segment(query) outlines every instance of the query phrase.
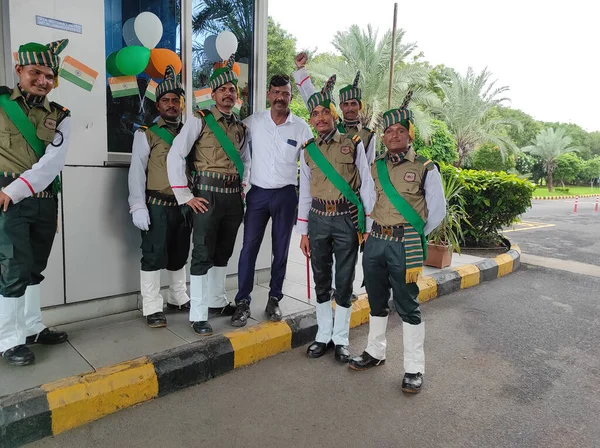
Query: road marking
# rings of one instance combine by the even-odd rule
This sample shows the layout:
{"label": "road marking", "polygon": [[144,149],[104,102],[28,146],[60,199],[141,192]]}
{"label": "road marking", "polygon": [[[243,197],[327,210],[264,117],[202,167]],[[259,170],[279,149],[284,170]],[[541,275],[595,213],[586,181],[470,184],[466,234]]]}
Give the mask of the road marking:
{"label": "road marking", "polygon": [[[512,229],[503,230],[503,233],[515,232],[519,231],[532,230],[551,227],[557,226],[555,224],[541,223],[529,221],[524,221],[514,225]],[[516,228],[514,227],[525,226],[524,228]]]}
{"label": "road marking", "polygon": [[521,256],[521,263],[534,265],[554,269],[561,270],[577,274],[581,274],[596,277],[600,277],[600,266],[583,263],[571,260],[566,260],[547,257],[543,257],[524,253]]}

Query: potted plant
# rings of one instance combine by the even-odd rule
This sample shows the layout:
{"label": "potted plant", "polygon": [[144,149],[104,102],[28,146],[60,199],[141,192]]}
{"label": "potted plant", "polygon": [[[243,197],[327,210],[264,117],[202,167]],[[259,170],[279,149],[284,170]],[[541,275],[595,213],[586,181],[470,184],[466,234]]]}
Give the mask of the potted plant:
{"label": "potted plant", "polygon": [[446,201],[446,214],[443,220],[439,226],[428,235],[428,254],[424,264],[441,269],[451,265],[452,253],[454,251],[460,254],[460,243],[464,240],[463,231],[463,223],[470,225],[464,206],[465,204],[464,199],[460,193],[464,187],[460,182],[458,178],[454,176],[442,176],[442,181],[444,193]]}

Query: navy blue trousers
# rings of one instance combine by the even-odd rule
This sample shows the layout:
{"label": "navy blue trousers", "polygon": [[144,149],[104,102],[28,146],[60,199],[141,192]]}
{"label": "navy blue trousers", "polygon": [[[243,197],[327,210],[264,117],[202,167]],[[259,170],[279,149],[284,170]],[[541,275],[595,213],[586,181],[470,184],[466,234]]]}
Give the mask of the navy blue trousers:
{"label": "navy blue trousers", "polygon": [[235,298],[236,302],[250,302],[254,283],[255,266],[258,254],[269,219],[272,219],[272,253],[273,257],[271,269],[270,291],[269,296],[276,297],[279,301],[283,297],[282,288],[285,277],[291,236],[296,215],[297,195],[295,185],[289,185],[278,189],[264,189],[253,185],[246,197],[247,210],[244,219],[244,230],[243,245],[238,264],[238,280],[239,290]]}

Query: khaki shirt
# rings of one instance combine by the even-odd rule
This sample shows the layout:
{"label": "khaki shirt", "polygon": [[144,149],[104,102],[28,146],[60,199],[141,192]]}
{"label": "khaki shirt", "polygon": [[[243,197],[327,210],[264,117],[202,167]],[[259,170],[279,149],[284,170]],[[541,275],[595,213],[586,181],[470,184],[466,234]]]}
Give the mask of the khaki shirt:
{"label": "khaki shirt", "polygon": [[[202,121],[202,131],[194,146],[194,148],[189,157],[194,167],[196,172],[207,171],[234,176],[238,174],[238,170],[223,148],[210,128],[206,124],[205,120],[200,111],[196,111],[195,116]],[[239,120],[234,113],[234,123],[228,123],[223,115],[214,106],[210,111],[221,128],[223,129],[238,151],[244,146],[246,139],[246,126]]]}
{"label": "khaki shirt", "polygon": [[[161,138],[149,129],[145,129],[145,133],[150,150],[147,169],[147,190],[159,192],[160,194],[173,196],[173,191],[169,183],[167,171],[167,156],[171,146]],[[161,117],[156,124],[161,128],[165,129],[175,137],[179,132],[170,127]]]}
{"label": "khaki shirt", "polygon": [[[0,107],[0,172],[7,172],[20,174],[30,169],[39,159],[24,137]],[[10,92],[10,99],[17,102],[33,124],[36,129],[36,136],[47,145],[53,141],[56,129],[62,120],[68,116],[68,111],[55,103],[50,103],[46,97],[41,105],[31,108],[27,105],[18,88],[13,89],[3,88]]]}
{"label": "khaki shirt", "polygon": [[[376,159],[385,159],[391,183],[402,197],[414,208],[423,220],[427,223],[428,213],[427,203],[425,199],[424,183],[427,171],[435,168],[435,164],[423,157],[417,155],[411,146],[402,162],[395,164],[390,161],[387,152]],[[383,191],[379,178],[376,164],[372,164],[371,171],[375,186],[376,200],[371,216],[375,222],[383,226],[396,226],[409,223],[395,208]]]}

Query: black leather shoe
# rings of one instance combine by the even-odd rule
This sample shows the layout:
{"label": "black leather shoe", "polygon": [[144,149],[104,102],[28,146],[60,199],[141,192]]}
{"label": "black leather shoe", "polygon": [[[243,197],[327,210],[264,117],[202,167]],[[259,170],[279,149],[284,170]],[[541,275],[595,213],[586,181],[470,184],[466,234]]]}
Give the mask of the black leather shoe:
{"label": "black leather shoe", "polygon": [[189,301],[182,305],[175,305],[167,302],[167,309],[175,311],[180,311],[189,312],[191,307],[191,301]]}
{"label": "black leather shoe", "polygon": [[33,344],[54,345],[63,343],[69,339],[67,333],[58,331],[53,331],[47,328],[46,328],[36,335],[28,336],[26,339],[26,343],[30,345]]}
{"label": "black leather shoe", "polygon": [[16,366],[24,366],[32,364],[35,362],[35,355],[29,348],[24,345],[18,345],[2,353],[2,357],[6,359],[9,364]]}
{"label": "black leather shoe", "polygon": [[249,306],[249,304],[244,302],[239,302],[235,308],[235,311],[231,319],[231,325],[235,327],[242,327],[246,326],[248,320],[251,316],[251,312]]}
{"label": "black leather shoe", "polygon": [[375,358],[365,351],[362,354],[349,360],[349,367],[354,370],[361,371],[366,370],[370,368],[385,364],[385,359],[381,360]]}
{"label": "black leather shoe", "polygon": [[279,300],[275,297],[270,297],[267,303],[265,311],[270,321],[276,322],[281,321],[282,317],[282,313],[279,307]]}
{"label": "black leather shoe", "polygon": [[350,353],[347,345],[335,345],[335,360],[341,363],[346,363],[348,362],[350,357]]}
{"label": "black leather shoe", "polygon": [[423,383],[423,375],[420,373],[415,374],[405,373],[402,384],[402,391],[408,393],[418,393],[422,389]]}
{"label": "black leather shoe", "polygon": [[358,296],[356,294],[352,293],[351,298],[351,302],[354,302],[358,300]]}
{"label": "black leather shoe", "polygon": [[198,335],[208,336],[213,334],[213,330],[210,324],[206,321],[196,321],[198,322],[193,322],[192,327],[195,333],[200,334]]}
{"label": "black leather shoe", "polygon": [[224,307],[209,308],[209,315],[210,315],[233,316],[235,312],[237,307],[235,305],[229,304]]}
{"label": "black leather shoe", "polygon": [[146,316],[146,321],[148,326],[152,328],[156,328],[165,327],[167,326],[167,320],[165,314],[162,312],[158,312],[153,314]]}
{"label": "black leather shoe", "polygon": [[332,343],[331,342],[328,344],[314,341],[307,349],[307,354],[309,358],[318,358],[322,356],[326,353],[327,349],[331,347]]}

